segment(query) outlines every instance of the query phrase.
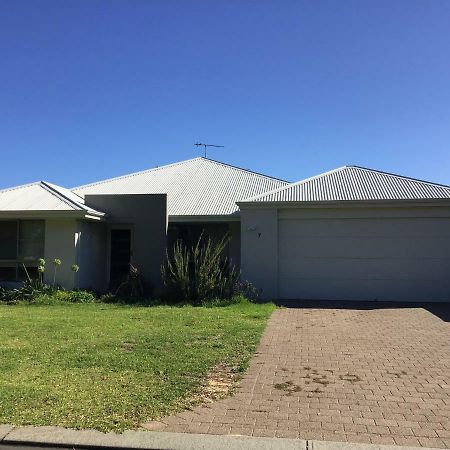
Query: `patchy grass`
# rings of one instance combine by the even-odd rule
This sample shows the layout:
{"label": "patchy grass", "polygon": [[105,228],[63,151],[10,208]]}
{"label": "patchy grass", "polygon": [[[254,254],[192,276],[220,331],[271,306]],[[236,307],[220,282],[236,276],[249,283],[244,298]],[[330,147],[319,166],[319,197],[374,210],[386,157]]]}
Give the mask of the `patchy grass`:
{"label": "patchy grass", "polygon": [[199,393],[208,373],[221,365],[232,367],[238,373],[244,371],[273,309],[273,305],[256,305],[246,302],[224,307],[131,307],[101,304],[37,305],[0,306],[0,423],[43,425],[55,425],[77,428],[92,428],[105,431],[135,428],[145,421],[162,417],[188,407],[202,399]]}

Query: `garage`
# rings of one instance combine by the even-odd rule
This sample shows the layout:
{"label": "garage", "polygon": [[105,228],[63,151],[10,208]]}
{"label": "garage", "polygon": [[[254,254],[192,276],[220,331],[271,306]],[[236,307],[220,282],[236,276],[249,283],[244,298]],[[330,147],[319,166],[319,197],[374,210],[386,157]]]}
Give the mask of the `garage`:
{"label": "garage", "polygon": [[346,167],[286,187],[241,203],[242,269],[243,276],[254,283],[264,298],[295,299],[396,301],[450,301],[450,188],[368,169]]}

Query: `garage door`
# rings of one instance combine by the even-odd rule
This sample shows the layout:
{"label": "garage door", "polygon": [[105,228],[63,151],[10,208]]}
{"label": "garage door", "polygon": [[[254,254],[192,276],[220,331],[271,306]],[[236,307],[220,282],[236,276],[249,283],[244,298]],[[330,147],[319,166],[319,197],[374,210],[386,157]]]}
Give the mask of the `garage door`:
{"label": "garage door", "polygon": [[450,218],[442,218],[292,218],[292,213],[285,215],[280,211],[278,226],[278,298],[290,299],[371,300],[434,301],[450,301]]}

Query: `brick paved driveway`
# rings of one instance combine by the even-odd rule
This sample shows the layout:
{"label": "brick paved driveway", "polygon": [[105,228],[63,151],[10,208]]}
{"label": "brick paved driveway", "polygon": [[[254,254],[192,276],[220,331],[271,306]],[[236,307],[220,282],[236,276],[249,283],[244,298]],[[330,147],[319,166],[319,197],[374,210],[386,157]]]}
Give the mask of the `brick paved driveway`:
{"label": "brick paved driveway", "polygon": [[278,309],[272,315],[250,368],[233,397],[164,419],[159,429],[183,432],[264,436],[437,447],[450,447],[450,307],[442,307],[438,315],[423,308],[385,308],[367,309],[367,305],[354,305],[349,308],[321,307]]}

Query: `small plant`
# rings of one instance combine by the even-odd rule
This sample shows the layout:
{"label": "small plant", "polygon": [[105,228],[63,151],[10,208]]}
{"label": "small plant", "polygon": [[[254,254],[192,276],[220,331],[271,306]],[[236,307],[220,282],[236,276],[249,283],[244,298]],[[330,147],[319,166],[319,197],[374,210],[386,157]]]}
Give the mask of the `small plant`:
{"label": "small plant", "polygon": [[260,292],[252,283],[246,280],[240,280],[235,283],[233,288],[233,292],[234,296],[241,296],[247,298],[248,300],[255,301],[258,299]]}
{"label": "small plant", "polygon": [[[53,284],[49,285],[44,282],[44,275],[46,268],[46,263],[45,259],[41,258],[37,260],[37,278],[33,279],[31,278],[27,268],[23,262],[22,267],[26,275],[26,279],[19,288],[12,289],[8,289],[0,287],[0,302],[11,303],[16,303],[22,301],[50,304],[53,302],[63,301],[77,303],[89,303],[97,300],[93,293],[82,291],[66,291],[56,286],[56,275],[57,269],[61,264],[61,260],[56,258],[52,262],[54,267],[53,280]],[[73,272],[77,273],[80,267],[74,264],[71,268]]]}
{"label": "small plant", "polygon": [[39,258],[38,261],[38,267],[37,267],[39,283],[40,282],[42,286],[44,283],[44,279],[45,266],[46,262],[45,259],[41,258]]}
{"label": "small plant", "polygon": [[56,282],[56,278],[57,266],[58,268],[61,264],[61,260],[56,258],[52,261],[54,267],[53,280],[53,286],[55,286]]}
{"label": "small plant", "polygon": [[[72,263],[71,270],[74,274],[78,273],[79,269],[79,266],[77,264],[73,264]],[[77,277],[74,277],[75,279],[74,284],[76,289],[77,287],[78,289],[78,282]]]}
{"label": "small plant", "polygon": [[116,291],[116,296],[122,299],[126,299],[136,301],[143,299],[144,293],[142,278],[141,274],[137,267],[133,266],[130,262],[130,269],[126,279],[119,286]]}

